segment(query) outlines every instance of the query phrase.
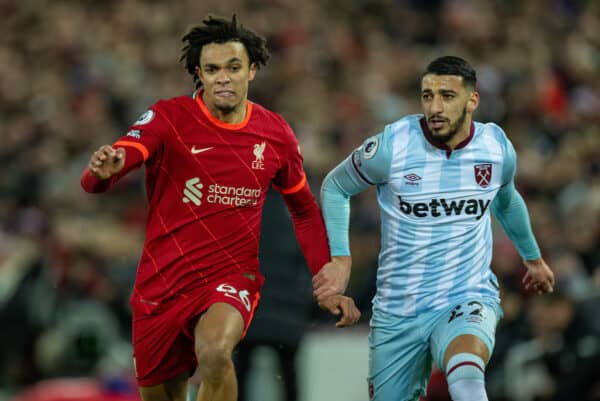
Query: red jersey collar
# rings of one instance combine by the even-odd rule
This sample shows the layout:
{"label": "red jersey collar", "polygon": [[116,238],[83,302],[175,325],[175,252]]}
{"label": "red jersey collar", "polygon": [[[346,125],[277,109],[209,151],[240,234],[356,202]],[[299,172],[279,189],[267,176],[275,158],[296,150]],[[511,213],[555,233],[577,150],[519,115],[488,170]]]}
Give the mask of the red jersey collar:
{"label": "red jersey collar", "polygon": [[448,159],[454,149],[455,150],[463,148],[471,141],[474,135],[475,129],[474,123],[472,121],[471,123],[468,137],[462,141],[453,149],[452,149],[445,144],[435,141],[427,125],[424,117],[419,120],[420,125],[425,137],[431,145],[439,149],[446,151],[446,155]]}
{"label": "red jersey collar", "polygon": [[244,119],[241,123],[233,124],[227,123],[220,120],[211,114],[203,100],[202,96],[203,90],[198,90],[194,93],[194,97],[203,114],[215,125],[221,128],[232,130],[237,130],[245,127],[248,123],[250,119],[253,110],[252,103],[246,99],[246,114]]}

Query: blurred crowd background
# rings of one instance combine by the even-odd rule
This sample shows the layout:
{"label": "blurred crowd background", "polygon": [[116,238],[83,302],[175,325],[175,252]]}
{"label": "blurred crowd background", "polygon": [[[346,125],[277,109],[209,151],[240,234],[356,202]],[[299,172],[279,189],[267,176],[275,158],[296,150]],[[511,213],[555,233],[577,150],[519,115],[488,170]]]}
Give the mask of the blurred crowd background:
{"label": "blurred crowd background", "polygon": [[[501,124],[518,151],[517,186],[528,203],[534,229],[546,259],[555,272],[557,283],[554,294],[538,297],[524,291],[520,281],[525,271],[513,246],[496,224],[493,269],[500,278],[505,316],[497,330],[497,346],[487,373],[490,400],[600,400],[600,95],[600,1],[570,0],[411,0],[183,0],[175,2],[118,0],[0,0],[0,257],[0,400],[7,400],[44,379],[85,376],[100,380],[101,387],[122,394],[134,391],[131,383],[130,316],[128,300],[143,239],[146,208],[141,171],[127,177],[108,194],[94,196],[83,193],[78,179],[92,151],[104,143],[113,143],[154,101],[192,92],[192,80],[179,62],[182,35],[208,13],[230,16],[236,12],[242,23],[267,37],[272,57],[250,85],[250,99],[282,114],[290,122],[300,141],[315,194],[325,174],[363,140],[405,114],[420,112],[419,93],[420,74],[431,59],[448,53],[464,57],[477,68],[481,101],[476,120]],[[379,246],[379,213],[372,189],[352,201],[353,276],[348,290],[363,311],[362,325],[367,325]],[[310,279],[292,280],[283,273],[281,283],[301,291],[298,314],[279,310],[266,330],[275,333],[278,321],[292,320],[295,344],[301,346],[301,334],[333,327],[310,301]],[[264,243],[262,248],[293,249],[294,235],[287,235],[287,245]],[[281,251],[279,269],[291,263]],[[448,397],[433,390],[430,400]]]}

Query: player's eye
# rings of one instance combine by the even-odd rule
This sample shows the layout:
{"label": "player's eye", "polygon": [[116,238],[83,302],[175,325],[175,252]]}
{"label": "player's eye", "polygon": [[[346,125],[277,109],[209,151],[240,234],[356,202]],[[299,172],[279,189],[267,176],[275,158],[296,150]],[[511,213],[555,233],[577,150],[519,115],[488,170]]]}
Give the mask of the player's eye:
{"label": "player's eye", "polygon": [[231,71],[236,72],[240,70],[241,68],[241,66],[239,65],[232,65],[230,68]]}

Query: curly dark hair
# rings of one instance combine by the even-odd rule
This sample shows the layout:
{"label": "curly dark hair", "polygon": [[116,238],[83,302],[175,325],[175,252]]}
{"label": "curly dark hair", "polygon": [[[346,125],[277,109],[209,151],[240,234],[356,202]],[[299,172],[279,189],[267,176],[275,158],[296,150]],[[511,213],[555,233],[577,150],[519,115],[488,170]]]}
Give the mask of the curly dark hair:
{"label": "curly dark hair", "polygon": [[210,15],[204,18],[201,25],[192,27],[182,38],[182,42],[186,43],[182,50],[182,54],[179,61],[184,61],[186,70],[192,75],[197,89],[203,85],[196,74],[196,67],[199,67],[200,58],[203,46],[212,43],[224,43],[232,41],[236,41],[240,42],[244,45],[249,56],[250,64],[254,63],[259,69],[261,65],[265,65],[270,56],[266,44],[266,39],[249,29],[238,23],[236,15],[233,14],[231,21],[224,18]]}
{"label": "curly dark hair", "polygon": [[472,66],[465,60],[459,57],[453,56],[443,56],[432,61],[427,67],[423,75],[431,74],[440,75],[452,75],[461,76],[463,79],[463,84],[468,87],[475,88],[477,83],[476,72]]}

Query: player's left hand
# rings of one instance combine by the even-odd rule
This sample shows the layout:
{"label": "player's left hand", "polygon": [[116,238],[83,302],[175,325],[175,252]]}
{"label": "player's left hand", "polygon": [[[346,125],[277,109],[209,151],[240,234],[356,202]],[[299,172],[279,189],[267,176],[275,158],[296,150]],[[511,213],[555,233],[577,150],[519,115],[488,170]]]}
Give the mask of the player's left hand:
{"label": "player's left hand", "polygon": [[341,319],[335,325],[339,328],[349,326],[357,323],[360,318],[361,314],[355,304],[353,299],[342,295],[333,295],[321,302],[319,302],[319,307],[324,310],[326,310],[335,315],[342,315]]}
{"label": "player's left hand", "polygon": [[347,287],[351,270],[351,256],[334,256],[330,262],[324,265],[322,269],[312,278],[313,289],[313,293],[317,301],[321,302],[334,295],[340,295],[344,293]]}
{"label": "player's left hand", "polygon": [[528,261],[524,260],[523,262],[527,269],[527,272],[522,280],[526,290],[532,290],[540,294],[551,292],[553,292],[554,284],[554,274],[550,268],[542,258]]}

